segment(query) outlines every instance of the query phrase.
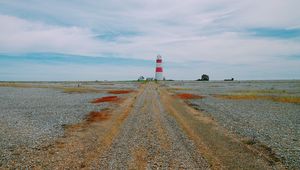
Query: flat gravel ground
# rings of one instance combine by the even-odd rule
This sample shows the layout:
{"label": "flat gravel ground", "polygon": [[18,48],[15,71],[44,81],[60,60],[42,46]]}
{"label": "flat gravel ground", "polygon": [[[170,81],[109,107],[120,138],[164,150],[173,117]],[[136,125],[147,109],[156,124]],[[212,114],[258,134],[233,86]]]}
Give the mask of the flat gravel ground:
{"label": "flat gravel ground", "polygon": [[[153,82],[142,84],[131,82],[115,82],[93,83],[83,82],[78,89],[70,82],[54,87],[32,88],[23,88],[19,85],[14,87],[0,87],[0,167],[6,168],[31,167],[35,169],[77,169],[81,168],[90,169],[211,169],[282,169],[282,163],[267,153],[260,152],[271,148],[283,161],[289,169],[300,169],[299,161],[300,105],[291,103],[281,103],[270,100],[231,100],[217,97],[218,94],[229,94],[237,91],[254,90],[250,93],[261,93],[260,89],[272,95],[289,95],[298,96],[299,82],[226,82],[178,82],[161,82],[157,84]],[[247,137],[254,140],[258,144],[262,143],[266,146],[265,150],[253,150],[258,145],[241,142],[240,138],[228,133],[223,127],[243,137]],[[122,99],[112,103],[89,103],[93,99],[110,95],[118,95]],[[174,93],[191,93],[206,96],[202,99],[181,101]],[[120,89],[132,89],[131,94],[108,94],[110,93],[120,93]],[[86,88],[96,93],[78,93],[78,90],[86,90]],[[190,104],[200,112],[190,107],[186,103]],[[91,111],[101,111],[90,114]],[[69,93],[64,93],[67,88]]]}
{"label": "flat gravel ground", "polygon": [[45,144],[52,141],[64,133],[63,125],[68,124],[78,123],[91,111],[96,110],[100,110],[106,107],[107,104],[95,105],[88,102],[91,100],[98,97],[104,96],[106,94],[71,94],[63,93],[58,90],[43,88],[22,88],[0,87],[0,145],[0,150],[1,158],[0,163],[3,164],[11,157],[11,152],[20,147],[32,148],[37,147],[41,144]]}
{"label": "flat gravel ground", "polygon": [[197,149],[192,141],[188,139],[186,135],[179,126],[174,118],[164,111],[164,107],[162,106],[158,92],[151,83],[138,98],[133,110],[122,126],[118,136],[115,139],[111,146],[103,155],[99,162],[101,169],[146,169],[207,169],[209,168],[207,163],[197,151]]}
{"label": "flat gravel ground", "polygon": [[[264,95],[287,96],[299,96],[300,92],[300,81],[246,81],[244,82],[173,82],[168,84],[169,86],[178,88],[176,92],[179,93],[190,93],[207,96],[203,99],[189,100],[188,102],[203,113],[212,117],[227,129],[238,134],[243,137],[248,137],[261,142],[272,149],[278,157],[281,157],[285,164],[292,169],[300,169],[300,104],[276,102],[271,100],[264,100],[260,99],[254,100],[240,100],[220,99],[212,96],[215,94],[233,94],[237,91],[274,91],[275,93],[268,93]],[[186,88],[181,91],[180,88]]]}
{"label": "flat gravel ground", "polygon": [[240,101],[208,98],[201,101],[192,101],[193,104],[198,105],[198,108],[204,110],[205,114],[213,117],[226,128],[237,133],[242,136],[249,137],[262,142],[272,149],[280,157],[282,157],[286,164],[292,168],[300,168],[300,117],[300,105],[292,104],[285,104],[268,101],[256,100],[258,101]]}

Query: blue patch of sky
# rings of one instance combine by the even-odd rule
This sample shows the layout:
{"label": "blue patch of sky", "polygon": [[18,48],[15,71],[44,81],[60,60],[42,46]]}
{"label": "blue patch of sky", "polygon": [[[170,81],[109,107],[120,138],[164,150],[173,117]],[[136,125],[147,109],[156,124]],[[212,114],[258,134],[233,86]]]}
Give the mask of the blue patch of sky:
{"label": "blue patch of sky", "polygon": [[296,55],[292,55],[285,57],[286,59],[291,60],[300,60],[300,54]]}
{"label": "blue patch of sky", "polygon": [[130,31],[108,31],[96,36],[95,37],[100,39],[104,41],[116,41],[118,38],[123,37],[132,37],[141,35],[141,33],[140,32]]}
{"label": "blue patch of sky", "polygon": [[[102,65],[109,66],[109,65],[114,66],[135,66],[149,68],[155,68],[155,56],[152,60],[136,59],[121,57],[119,55],[111,53],[107,53],[100,56],[93,57],[89,56],[75,55],[70,54],[50,53],[38,53],[16,54],[10,54],[0,53],[0,62],[3,67],[14,67],[19,64],[27,64],[50,65],[48,66],[55,65],[70,65],[75,64],[79,65],[102,66]],[[182,68],[184,69],[193,67],[195,68],[199,67],[203,67],[206,65],[221,66],[210,62],[205,61],[181,62],[176,62],[164,61],[163,66],[166,70],[171,69],[178,68]]]}
{"label": "blue patch of sky", "polygon": [[283,39],[296,38],[300,38],[300,29],[288,29],[270,28],[252,28],[247,30],[251,33],[249,34],[260,37],[278,38]]}
{"label": "blue patch of sky", "polygon": [[71,24],[68,24],[64,21],[50,14],[45,13],[43,10],[38,10],[28,7],[30,8],[24,8],[23,4],[17,5],[13,3],[12,4],[1,2],[0,3],[0,14],[1,14],[18,17],[19,18],[34,21],[43,21],[43,23],[51,23],[57,25],[71,26]]}
{"label": "blue patch of sky", "polygon": [[[36,21],[44,23],[51,25],[67,26],[79,26],[86,27],[90,24],[96,24],[96,26],[100,31],[103,26],[97,22],[91,22],[92,19],[87,15],[82,15],[82,11],[78,11],[78,9],[72,7],[78,3],[83,7],[84,3],[73,1],[72,3],[68,3],[68,1],[43,1],[29,0],[27,1],[7,1],[0,2],[0,14],[4,15],[13,16],[23,19],[31,21]],[[64,10],[64,7],[66,7],[67,11]],[[33,5],[27,5],[29,4],[35,4]],[[86,10],[90,10],[87,7]]]}
{"label": "blue patch of sky", "polygon": [[72,64],[93,65],[107,65],[128,66],[142,66],[149,67],[153,66],[153,61],[149,60],[137,59],[126,58],[120,57],[114,57],[117,55],[111,54],[106,54],[103,56],[92,57],[90,56],[72,55],[68,54],[48,53],[29,53],[27,54],[0,54],[0,61],[3,65],[4,64],[31,63],[44,64]]}

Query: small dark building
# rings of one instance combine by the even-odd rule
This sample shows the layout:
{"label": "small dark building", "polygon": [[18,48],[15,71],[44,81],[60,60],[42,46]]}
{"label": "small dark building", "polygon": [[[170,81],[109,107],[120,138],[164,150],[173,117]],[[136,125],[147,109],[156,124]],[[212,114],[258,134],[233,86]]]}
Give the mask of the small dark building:
{"label": "small dark building", "polygon": [[204,74],[200,77],[202,78],[197,80],[198,81],[209,81],[209,76],[205,74]]}
{"label": "small dark building", "polygon": [[224,79],[224,81],[234,81],[234,78],[230,78],[232,79]]}

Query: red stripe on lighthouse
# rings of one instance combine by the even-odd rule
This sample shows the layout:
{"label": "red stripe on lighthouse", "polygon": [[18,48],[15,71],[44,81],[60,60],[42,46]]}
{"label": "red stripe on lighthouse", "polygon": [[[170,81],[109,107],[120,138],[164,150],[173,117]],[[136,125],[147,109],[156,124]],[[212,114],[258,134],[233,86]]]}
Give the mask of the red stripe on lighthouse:
{"label": "red stripe on lighthouse", "polygon": [[163,72],[163,71],[162,67],[157,67],[156,70],[156,72]]}
{"label": "red stripe on lighthouse", "polygon": [[157,63],[162,63],[162,60],[161,59],[157,59],[156,62]]}

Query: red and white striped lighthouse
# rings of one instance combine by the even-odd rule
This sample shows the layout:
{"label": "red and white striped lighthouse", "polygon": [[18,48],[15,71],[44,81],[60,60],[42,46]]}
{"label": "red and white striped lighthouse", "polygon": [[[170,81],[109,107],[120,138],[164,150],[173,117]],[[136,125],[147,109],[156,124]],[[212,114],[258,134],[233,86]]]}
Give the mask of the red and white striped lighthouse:
{"label": "red and white striped lighthouse", "polygon": [[159,55],[158,54],[156,61],[156,67],[155,76],[155,80],[163,80],[163,74],[162,61],[162,57]]}

